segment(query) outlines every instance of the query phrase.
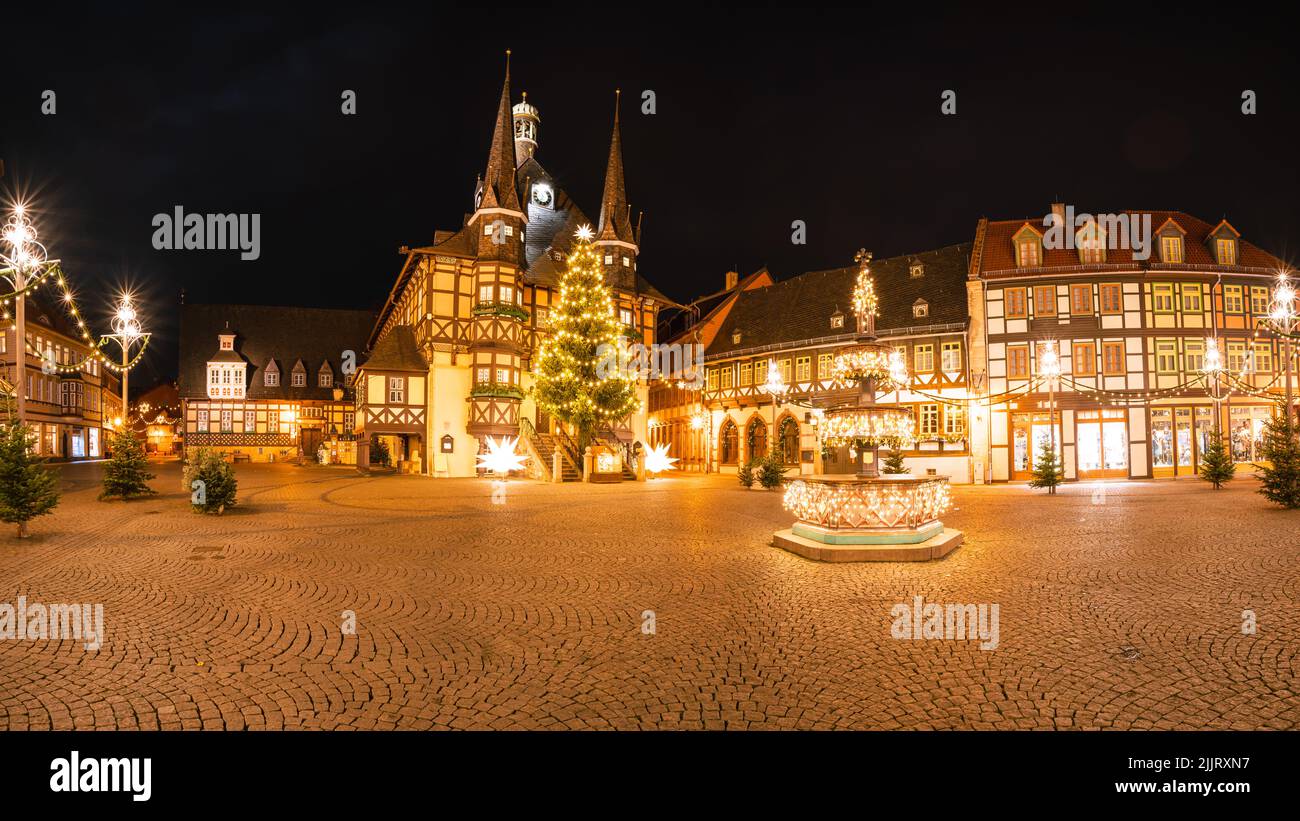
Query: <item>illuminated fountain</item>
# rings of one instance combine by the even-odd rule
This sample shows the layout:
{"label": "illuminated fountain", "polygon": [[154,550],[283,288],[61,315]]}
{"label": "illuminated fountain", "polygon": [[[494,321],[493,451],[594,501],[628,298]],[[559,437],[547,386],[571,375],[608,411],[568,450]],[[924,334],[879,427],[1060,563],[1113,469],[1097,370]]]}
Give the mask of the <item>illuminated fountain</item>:
{"label": "illuminated fountain", "polygon": [[792,481],[785,492],[784,507],[798,517],[792,528],[774,533],[774,545],[808,558],[826,561],[921,561],[943,557],[962,543],[962,532],[944,527],[940,517],[951,505],[947,476],[880,475],[879,448],[900,449],[915,438],[911,410],[875,401],[877,392],[901,390],[911,379],[900,353],[877,341],[875,323],[879,308],[869,267],[871,254],[862,249],[854,259],[861,264],[852,298],[859,334],[856,344],[835,355],[832,372],[838,385],[857,386],[857,394],[846,400],[836,394],[817,429],[823,446],[847,447],[857,462],[856,475],[815,475]]}

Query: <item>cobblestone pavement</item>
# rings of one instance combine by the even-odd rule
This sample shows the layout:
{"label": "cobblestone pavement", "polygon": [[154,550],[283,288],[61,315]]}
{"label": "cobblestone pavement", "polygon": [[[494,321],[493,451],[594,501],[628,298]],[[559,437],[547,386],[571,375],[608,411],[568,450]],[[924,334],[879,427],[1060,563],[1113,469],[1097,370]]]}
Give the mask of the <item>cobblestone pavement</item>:
{"label": "cobblestone pavement", "polygon": [[[239,466],[241,504],[221,518],[191,514],[175,464],[159,468],[160,497],[129,503],[96,502],[98,465],[64,467],[65,497],[57,512],[32,523],[33,538],[20,543],[8,524],[0,535],[0,602],[99,602],[104,606],[106,641],[96,653],[73,641],[0,641],[0,729],[245,728],[1295,728],[1300,720],[1296,681],[1300,624],[1300,515],[1271,508],[1245,479],[1217,493],[1198,481],[1067,485],[1054,499],[1021,486],[959,488],[948,525],[967,531],[967,543],[944,561],[921,564],[830,565],[810,562],[769,546],[771,532],[789,524],[778,494],[740,489],[731,477],[676,478],[616,486],[551,485],[388,476],[367,479],[345,469]],[[890,608],[918,595],[933,603],[998,603],[1000,644],[987,652],[975,641],[892,639]],[[1242,634],[1243,610],[1257,613],[1257,633]],[[344,610],[356,611],[356,635],[340,630]],[[654,634],[643,633],[645,610],[654,612]]]}

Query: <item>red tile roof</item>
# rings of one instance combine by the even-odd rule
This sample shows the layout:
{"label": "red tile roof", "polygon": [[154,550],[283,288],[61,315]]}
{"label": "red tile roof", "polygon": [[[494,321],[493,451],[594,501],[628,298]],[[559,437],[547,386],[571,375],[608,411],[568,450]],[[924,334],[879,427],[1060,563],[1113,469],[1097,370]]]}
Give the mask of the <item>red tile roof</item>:
{"label": "red tile roof", "polygon": [[[1124,211],[1123,214],[1150,214],[1153,237],[1150,259],[1134,261],[1131,249],[1107,249],[1105,265],[1130,264],[1141,266],[1160,262],[1158,241],[1154,235],[1168,219],[1172,219],[1185,231],[1184,264],[1191,266],[1212,266],[1219,270],[1260,269],[1275,270],[1288,267],[1282,260],[1243,239],[1239,240],[1237,266],[1219,267],[1205,240],[1220,223],[1212,224],[1180,211]],[[1012,238],[1026,223],[1042,234],[1045,230],[1042,217],[1025,219],[988,221],[977,271],[981,274],[1012,271],[1017,268]],[[1032,271],[1064,267],[1076,268],[1081,265],[1077,248],[1043,249],[1043,266]]]}

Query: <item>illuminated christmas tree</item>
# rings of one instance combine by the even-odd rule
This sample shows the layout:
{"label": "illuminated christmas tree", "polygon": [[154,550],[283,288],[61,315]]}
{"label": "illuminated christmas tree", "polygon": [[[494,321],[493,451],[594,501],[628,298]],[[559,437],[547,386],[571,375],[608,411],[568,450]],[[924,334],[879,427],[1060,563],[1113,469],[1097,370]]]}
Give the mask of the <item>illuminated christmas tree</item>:
{"label": "illuminated christmas tree", "polygon": [[624,327],[618,321],[610,288],[604,282],[597,249],[591,243],[592,231],[584,225],[577,233],[577,243],[568,259],[566,272],[560,283],[558,302],[552,307],[550,333],[542,343],[533,366],[535,381],[532,391],[539,409],[576,429],[579,449],[585,448],[595,431],[624,418],[637,409],[636,373],[625,367],[627,343]]}

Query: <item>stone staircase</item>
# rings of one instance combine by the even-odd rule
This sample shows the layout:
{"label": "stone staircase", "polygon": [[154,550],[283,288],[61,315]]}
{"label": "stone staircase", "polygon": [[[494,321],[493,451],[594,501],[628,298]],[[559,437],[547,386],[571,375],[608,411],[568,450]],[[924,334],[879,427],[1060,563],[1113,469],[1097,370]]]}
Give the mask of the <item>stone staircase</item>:
{"label": "stone staircase", "polygon": [[560,480],[566,482],[582,480],[581,470],[571,443],[566,437],[537,432],[529,420],[525,419],[521,422],[521,434],[539,465],[540,471],[544,480],[551,481],[554,455],[559,447],[561,456],[561,473]]}

